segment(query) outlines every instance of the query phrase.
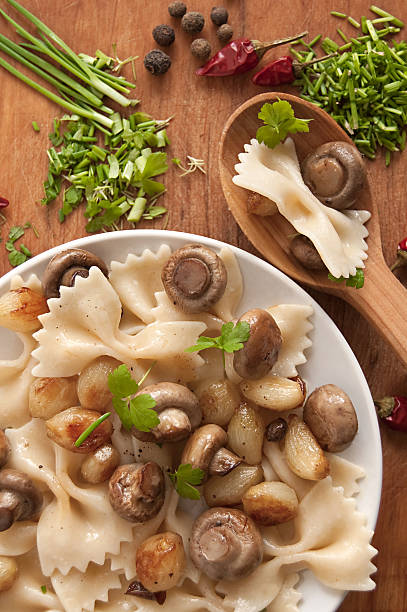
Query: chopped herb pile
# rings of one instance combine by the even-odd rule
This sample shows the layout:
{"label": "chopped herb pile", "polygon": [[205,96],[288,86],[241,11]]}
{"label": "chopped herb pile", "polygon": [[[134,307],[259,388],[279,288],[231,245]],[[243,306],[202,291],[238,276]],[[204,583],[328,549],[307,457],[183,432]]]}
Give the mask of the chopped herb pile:
{"label": "chopped herb pile", "polygon": [[[302,90],[301,97],[319,106],[329,113],[349,134],[361,152],[373,160],[378,148],[384,146],[386,165],[390,163],[391,153],[405,149],[406,137],[405,126],[407,122],[407,41],[387,42],[386,37],[398,33],[404,24],[399,20],[380,8],[373,5],[369,9],[380,17],[370,20],[363,16],[359,22],[336,10],[331,13],[334,17],[345,19],[353,26],[361,31],[359,36],[347,37],[339,27],[337,31],[342,40],[342,45],[327,37],[320,43],[326,53],[338,52],[332,59],[303,68],[302,72],[294,84],[300,86]],[[309,44],[302,42],[306,50],[299,52],[291,47],[292,54],[302,63],[312,60],[317,55],[315,49]]]}
{"label": "chopped herb pile", "polygon": [[195,352],[210,348],[218,348],[222,351],[223,362],[225,366],[225,359],[224,352],[232,353],[243,348],[243,343],[249,339],[250,333],[250,326],[248,322],[244,321],[238,322],[235,326],[231,320],[230,322],[223,324],[221,330],[221,335],[217,337],[212,337],[200,336],[197,341],[197,344],[186,349],[186,352]]}
{"label": "chopped herb pile", "polygon": [[14,226],[10,228],[7,241],[5,244],[5,247],[8,252],[8,256],[9,262],[11,266],[15,267],[23,263],[33,256],[28,248],[21,242],[18,249],[15,244],[24,234],[26,229],[32,228],[31,223],[27,223],[23,226]]}
{"label": "chopped herb pile", "polygon": [[125,429],[129,430],[134,426],[141,431],[148,432],[159,424],[160,421],[156,411],[153,409],[156,404],[155,400],[148,394],[142,394],[136,397],[131,397],[136,394],[139,389],[139,384],[132,377],[126,365],[122,364],[108,375],[108,385],[110,390],[113,395],[113,405],[115,410],[118,414]]}
{"label": "chopped herb pile", "polygon": [[364,273],[362,269],[357,269],[356,274],[346,279],[342,276],[338,278],[333,276],[330,272],[327,277],[332,281],[339,283],[346,281],[346,286],[353,287],[357,289],[361,289],[364,285]]}
{"label": "chopped herb pile", "polygon": [[66,116],[59,120],[54,120],[54,130],[50,135],[52,146],[47,152],[49,160],[48,177],[44,184],[45,195],[42,201],[46,205],[54,201],[64,186],[62,207],[59,212],[59,218],[62,223],[68,215],[83,202],[87,203],[84,214],[88,221],[85,229],[89,232],[95,232],[105,228],[118,229],[118,221],[126,220],[132,224],[136,223],[143,217],[151,220],[168,212],[165,207],[156,205],[157,200],[165,191],[165,186],[154,178],[168,170],[166,153],[160,150],[169,143],[165,129],[167,122],[153,120],[149,115],[137,111],[127,119],[121,117],[119,113],[112,115],[115,125],[112,133],[104,135],[104,142],[100,144],[100,131],[89,121],[78,116]]}
{"label": "chopped herb pile", "polygon": [[192,485],[200,485],[202,482],[205,474],[204,471],[198,468],[194,469],[192,468],[191,464],[181,464],[178,468],[175,473],[170,473],[169,476],[175,486],[177,493],[182,497],[196,500],[200,499],[200,492]]}
{"label": "chopped herb pile", "polygon": [[288,101],[280,100],[272,104],[266,102],[257,116],[266,124],[257,130],[256,135],[258,142],[266,144],[269,148],[273,148],[285,139],[289,133],[305,132],[309,132],[309,120],[299,119],[295,118],[293,109]]}

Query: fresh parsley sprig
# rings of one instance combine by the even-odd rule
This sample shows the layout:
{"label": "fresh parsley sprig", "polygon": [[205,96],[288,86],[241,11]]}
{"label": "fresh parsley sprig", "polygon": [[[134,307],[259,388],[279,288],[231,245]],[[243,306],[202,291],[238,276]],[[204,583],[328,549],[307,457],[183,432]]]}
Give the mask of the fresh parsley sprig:
{"label": "fresh parsley sprig", "polygon": [[257,117],[266,124],[257,130],[256,135],[258,142],[266,144],[269,148],[273,148],[285,139],[289,133],[305,132],[309,132],[309,125],[310,119],[297,119],[294,115],[294,111],[289,102],[284,100],[279,100],[271,104],[266,102],[262,107]]}
{"label": "fresh parsley sprig", "polygon": [[131,376],[130,372],[125,364],[122,364],[108,375],[108,383],[109,389],[113,395],[112,403],[124,427],[129,431],[133,426],[141,431],[148,432],[159,424],[160,420],[155,410],[153,410],[156,403],[150,394],[143,394],[133,397],[139,391],[139,384]]}
{"label": "fresh parsley sprig", "polygon": [[177,492],[181,497],[197,500],[200,499],[200,492],[192,485],[200,485],[202,482],[205,475],[204,471],[198,468],[193,469],[191,464],[181,464],[178,468],[175,473],[170,473],[169,476],[174,485]]}
{"label": "fresh parsley sprig", "polygon": [[186,352],[195,352],[210,348],[217,348],[222,350],[222,354],[224,366],[225,366],[225,359],[224,352],[232,353],[243,348],[243,343],[249,339],[250,333],[250,326],[248,322],[244,321],[239,322],[235,325],[231,320],[230,322],[223,324],[221,330],[221,335],[217,337],[212,337],[200,336],[197,341],[197,344],[186,349]]}
{"label": "fresh parsley sprig", "polygon": [[364,274],[363,270],[358,268],[355,275],[350,276],[346,279],[342,276],[338,278],[333,276],[330,272],[327,277],[332,281],[339,283],[346,281],[346,286],[353,287],[357,289],[361,289],[364,285]]}

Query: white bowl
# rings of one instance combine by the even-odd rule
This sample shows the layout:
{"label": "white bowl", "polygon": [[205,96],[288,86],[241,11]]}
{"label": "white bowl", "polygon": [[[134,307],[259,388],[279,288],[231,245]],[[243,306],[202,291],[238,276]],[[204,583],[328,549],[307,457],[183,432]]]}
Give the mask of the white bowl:
{"label": "white bowl", "polygon": [[[341,455],[364,468],[366,476],[360,483],[360,492],[357,497],[357,508],[366,515],[368,525],[373,530],[375,526],[380,502],[382,475],[382,457],[379,430],[374,406],[367,382],[359,365],[347,342],[333,322],[317,303],[293,281],[271,265],[240,249],[212,239],[187,233],[156,230],[131,230],[101,234],[79,239],[54,248],[35,257],[0,278],[0,295],[8,290],[10,279],[18,273],[26,280],[32,272],[41,277],[51,256],[66,248],[79,247],[92,251],[109,264],[111,260],[124,261],[129,251],[139,254],[146,248],[156,251],[163,242],[174,249],[191,242],[199,242],[215,250],[227,246],[232,249],[238,260],[244,280],[244,294],[239,309],[240,313],[255,307],[265,307],[278,303],[299,303],[312,305],[314,312],[312,319],[315,328],[310,335],[314,345],[306,352],[309,361],[299,368],[302,377],[306,379],[309,391],[325,383],[333,383],[344,389],[350,396],[357,412],[359,424],[359,430],[354,441]],[[303,577],[297,589],[304,595],[299,607],[302,612],[334,612],[340,604],[346,593],[329,589],[322,585],[308,571],[303,573]],[[15,335],[0,327],[0,358],[12,358],[18,355],[18,342]]]}

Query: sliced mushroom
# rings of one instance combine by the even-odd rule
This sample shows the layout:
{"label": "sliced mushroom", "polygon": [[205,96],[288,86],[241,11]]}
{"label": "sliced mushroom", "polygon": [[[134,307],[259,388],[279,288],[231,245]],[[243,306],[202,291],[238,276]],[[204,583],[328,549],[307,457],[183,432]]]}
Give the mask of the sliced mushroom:
{"label": "sliced mushroom", "polygon": [[99,412],[83,409],[80,407],[73,407],[57,414],[46,421],[46,431],[47,435],[53,442],[66,449],[76,453],[89,453],[95,450],[110,439],[113,429],[112,423],[110,419],[106,419],[95,428],[83,442],[79,447],[75,447],[75,442],[81,434],[101,416]]}
{"label": "sliced mushroom", "polygon": [[46,299],[60,297],[59,289],[61,285],[68,286],[73,286],[77,276],[86,277],[89,275],[89,269],[93,266],[98,267],[107,278],[108,270],[106,265],[100,258],[86,250],[80,249],[69,249],[56,254],[49,262],[44,273],[42,283],[44,294]]}
{"label": "sliced mushroom", "polygon": [[15,521],[21,521],[35,518],[39,511],[42,505],[43,497],[41,493],[34,484],[27,474],[13,469],[3,469],[0,473],[0,531],[4,531],[10,528]]}
{"label": "sliced mushroom", "polygon": [[133,427],[131,432],[137,439],[148,442],[175,442],[187,438],[191,431],[194,431],[201,421],[202,415],[198,400],[194,393],[184,386],[176,383],[168,382],[163,382],[146,386],[135,395],[137,396],[145,394],[149,394],[157,402],[153,409],[159,414],[160,424],[148,432],[143,432]]}
{"label": "sliced mushroom", "polygon": [[120,453],[110,444],[108,443],[101,446],[91,453],[86,456],[81,466],[81,475],[84,480],[89,483],[96,484],[104,482],[110,478],[120,462]]}
{"label": "sliced mushroom", "polygon": [[312,270],[325,270],[326,267],[312,241],[305,235],[298,234],[290,241],[290,251],[299,262],[306,268]]}
{"label": "sliced mushroom", "polygon": [[307,156],[302,164],[302,171],[304,182],[319,200],[329,207],[340,210],[348,208],[352,205],[363,186],[366,178],[366,172],[363,160],[361,155],[355,146],[345,142],[338,141],[325,143]]}
{"label": "sliced mushroom", "polygon": [[182,311],[188,313],[197,313],[205,311],[219,301],[225,291],[227,280],[227,273],[223,261],[211,250],[199,244],[189,244],[175,251],[171,256],[162,271],[162,281],[166,292],[172,302]]}
{"label": "sliced mushroom", "polygon": [[194,469],[198,468],[205,472],[205,479],[209,473],[211,474],[227,474],[232,469],[241,463],[241,459],[223,447],[227,444],[228,437],[225,431],[217,425],[213,424],[208,424],[197,429],[187,442],[182,453],[181,464],[190,464]]}
{"label": "sliced mushroom", "polygon": [[4,466],[6,463],[8,459],[10,452],[10,446],[7,437],[2,429],[0,429],[0,468]]}
{"label": "sliced mushroom", "polygon": [[165,497],[165,483],[163,473],[159,465],[154,462],[138,463],[123,465],[117,468],[110,479],[109,484],[109,500],[114,510],[123,518],[131,522],[137,522],[144,523],[157,515],[163,505]]}
{"label": "sliced mushroom", "polygon": [[356,434],[358,429],[358,419],[353,405],[349,397],[342,389],[335,385],[331,384],[326,384],[314,390],[308,398],[304,408],[303,417],[304,421],[308,426],[322,448],[330,452],[337,452],[342,450],[352,441]]}
{"label": "sliced mushroom", "polygon": [[248,322],[250,326],[250,335],[248,340],[244,344],[243,348],[234,353],[233,364],[235,370],[242,378],[249,379],[259,379],[266,375],[271,369],[277,360],[279,351],[282,343],[282,338],[280,330],[274,319],[267,311],[260,309],[253,309],[248,311],[240,317],[239,322],[244,321]]}
{"label": "sliced mushroom", "polygon": [[190,541],[190,555],[195,566],[213,580],[236,580],[249,574],[261,563],[263,556],[263,544],[261,535],[254,523],[245,513],[239,510],[219,507],[206,510],[193,524]]}

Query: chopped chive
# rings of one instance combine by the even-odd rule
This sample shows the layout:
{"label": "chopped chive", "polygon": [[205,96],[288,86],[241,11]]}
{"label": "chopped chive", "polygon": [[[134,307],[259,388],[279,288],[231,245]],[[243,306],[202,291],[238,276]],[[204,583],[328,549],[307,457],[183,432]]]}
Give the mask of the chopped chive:
{"label": "chopped chive", "polygon": [[349,40],[342,30],[339,28],[337,28],[337,32],[341,37],[343,39],[346,44],[347,42],[348,44]]}
{"label": "chopped chive", "polygon": [[336,11],[331,11],[330,13],[332,16],[340,18],[345,19],[347,18],[346,14]]}
{"label": "chopped chive", "polygon": [[348,16],[347,19],[348,22],[354,27],[358,29],[360,28],[360,23],[355,20],[355,19],[350,16]]}
{"label": "chopped chive", "polygon": [[43,594],[46,594],[47,593],[47,589],[46,585],[43,585],[40,587]]}
{"label": "chopped chive", "polygon": [[366,26],[369,34],[372,40],[376,42],[379,40],[378,34],[375,28],[372,23],[368,18],[366,21]]}
{"label": "chopped chive", "polygon": [[404,27],[404,22],[397,18],[392,15],[386,11],[374,5],[370,5],[370,10],[381,17],[383,17],[390,18],[393,24],[401,28]]}
{"label": "chopped chive", "polygon": [[103,422],[108,418],[111,416],[111,412],[107,412],[101,416],[88,426],[85,430],[77,439],[74,444],[76,448],[77,447],[81,446],[83,443],[96,428]]}
{"label": "chopped chive", "polygon": [[40,128],[37,122],[36,121],[32,121],[32,126],[34,131],[36,132],[40,132]]}
{"label": "chopped chive", "polygon": [[319,42],[319,40],[323,37],[321,36],[323,35],[319,34],[309,43],[309,47],[312,47]]}

